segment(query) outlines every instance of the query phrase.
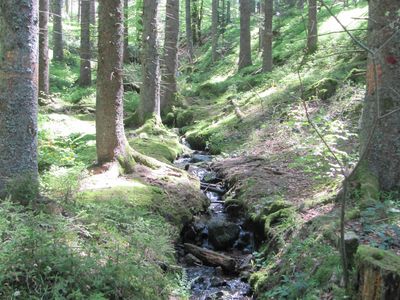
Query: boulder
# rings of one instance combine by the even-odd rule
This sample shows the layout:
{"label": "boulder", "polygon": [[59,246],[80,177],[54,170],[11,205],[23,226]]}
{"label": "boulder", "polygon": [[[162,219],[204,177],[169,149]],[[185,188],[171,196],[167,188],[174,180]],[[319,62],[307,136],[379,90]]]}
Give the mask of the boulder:
{"label": "boulder", "polygon": [[208,225],[209,240],[216,250],[224,250],[228,249],[232,247],[239,236],[240,232],[240,226],[234,223],[228,221],[222,220],[212,220]]}

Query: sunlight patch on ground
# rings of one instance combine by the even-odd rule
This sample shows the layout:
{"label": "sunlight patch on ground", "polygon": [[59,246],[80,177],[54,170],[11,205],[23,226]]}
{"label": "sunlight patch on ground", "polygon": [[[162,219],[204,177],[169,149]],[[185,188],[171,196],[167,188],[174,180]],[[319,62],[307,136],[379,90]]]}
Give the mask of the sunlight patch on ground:
{"label": "sunlight patch on ground", "polygon": [[[347,11],[343,11],[336,16],[344,26],[348,29],[354,29],[358,28],[361,22],[365,22],[365,20],[361,20],[356,18],[362,18],[367,16],[368,8],[364,7],[362,8],[355,8]],[[323,23],[319,30],[320,34],[328,33],[332,32],[343,31],[341,25],[336,21],[334,17],[331,17]]]}
{"label": "sunlight patch on ground", "polygon": [[48,115],[49,121],[44,123],[41,127],[41,130],[45,130],[51,132],[54,136],[67,137],[73,133],[90,134],[95,134],[95,125],[94,121],[84,121],[68,115],[52,113]]}
{"label": "sunlight patch on ground", "polygon": [[275,93],[278,89],[276,87],[272,87],[268,89],[263,91],[264,92],[259,93],[259,96],[263,99]]}
{"label": "sunlight patch on ground", "polygon": [[109,169],[104,172],[97,174],[91,175],[81,181],[80,191],[91,190],[96,190],[113,188],[118,187],[142,187],[146,186],[139,182],[119,176],[120,172],[118,164],[114,163]]}

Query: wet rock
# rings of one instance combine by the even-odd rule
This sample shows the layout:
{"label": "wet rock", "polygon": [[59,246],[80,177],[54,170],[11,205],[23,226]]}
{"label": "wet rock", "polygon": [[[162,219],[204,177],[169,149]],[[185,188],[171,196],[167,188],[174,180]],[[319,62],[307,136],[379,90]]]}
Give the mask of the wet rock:
{"label": "wet rock", "polygon": [[197,233],[192,225],[188,225],[187,227],[186,225],[182,232],[183,241],[186,242],[190,242],[195,241]]}
{"label": "wet rock", "polygon": [[237,224],[223,220],[212,220],[208,225],[209,236],[209,240],[214,247],[218,250],[225,250],[232,247],[239,236],[240,232],[240,228]]}
{"label": "wet rock", "polygon": [[250,255],[245,256],[242,260],[239,266],[239,270],[243,271],[247,271],[252,269],[252,265],[253,255],[249,254]]}
{"label": "wet rock", "polygon": [[215,268],[215,272],[216,276],[222,276],[223,274],[223,270],[221,266],[219,266]]}
{"label": "wet rock", "polygon": [[213,171],[209,172],[208,172],[204,175],[203,180],[203,182],[208,183],[214,183],[214,184],[219,182],[220,180],[220,178],[218,178],[217,173]]}
{"label": "wet rock", "polygon": [[213,159],[212,158],[210,155],[200,154],[193,154],[191,159],[190,162],[191,163],[208,162],[209,162]]}
{"label": "wet rock", "polygon": [[202,264],[201,260],[196,257],[190,253],[186,255],[184,259],[185,263],[189,265],[190,266],[202,265]]}
{"label": "wet rock", "polygon": [[224,280],[220,278],[216,277],[212,277],[210,281],[211,287],[218,287],[227,286],[227,282]]}
{"label": "wet rock", "polygon": [[228,205],[225,210],[226,210],[227,213],[231,216],[232,216],[236,217],[240,215],[242,211],[242,207],[240,205],[236,204],[230,204],[232,205]]}
{"label": "wet rock", "polygon": [[217,291],[219,292],[216,292],[212,294],[211,294],[204,299],[209,300],[222,299],[222,298],[224,295],[225,294],[221,291]]}

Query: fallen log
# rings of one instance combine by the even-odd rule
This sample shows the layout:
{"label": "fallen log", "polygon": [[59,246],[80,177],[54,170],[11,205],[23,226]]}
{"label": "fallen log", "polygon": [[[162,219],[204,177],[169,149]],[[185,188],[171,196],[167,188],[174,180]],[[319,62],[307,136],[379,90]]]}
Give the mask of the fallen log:
{"label": "fallen log", "polygon": [[204,264],[214,266],[221,266],[225,271],[232,272],[236,271],[236,262],[233,258],[223,254],[207,249],[199,247],[195,245],[189,243],[185,243],[184,246],[186,251],[190,253],[202,261]]}
{"label": "fallen log", "polygon": [[219,194],[223,194],[227,191],[221,187],[221,186],[213,184],[209,184],[201,182],[201,188],[202,190],[214,192]]}

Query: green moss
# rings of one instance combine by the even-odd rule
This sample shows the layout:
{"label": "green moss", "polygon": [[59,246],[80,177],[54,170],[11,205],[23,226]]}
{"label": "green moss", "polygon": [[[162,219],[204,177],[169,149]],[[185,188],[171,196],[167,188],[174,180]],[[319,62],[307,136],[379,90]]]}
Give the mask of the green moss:
{"label": "green moss", "polygon": [[361,265],[366,263],[372,265],[378,266],[381,270],[386,270],[397,273],[400,277],[400,257],[394,253],[390,251],[375,248],[363,245],[360,245],[357,252],[356,257],[356,264]]}
{"label": "green moss", "polygon": [[179,143],[179,141],[169,140],[162,140],[158,137],[154,137],[140,138],[141,137],[130,139],[129,142],[130,146],[137,151],[145,155],[150,156],[164,162],[170,163],[174,161],[179,154],[183,151],[182,147]]}
{"label": "green moss", "polygon": [[306,99],[309,99],[313,97],[316,97],[322,100],[326,100],[334,95],[338,86],[339,82],[335,79],[329,78],[323,78],[315,83],[306,91],[305,95]]}
{"label": "green moss", "polygon": [[379,180],[368,168],[368,163],[364,160],[359,167],[356,175],[355,179],[359,186],[360,199],[359,203],[361,207],[368,207],[374,205],[379,199],[380,192],[379,187]]}

